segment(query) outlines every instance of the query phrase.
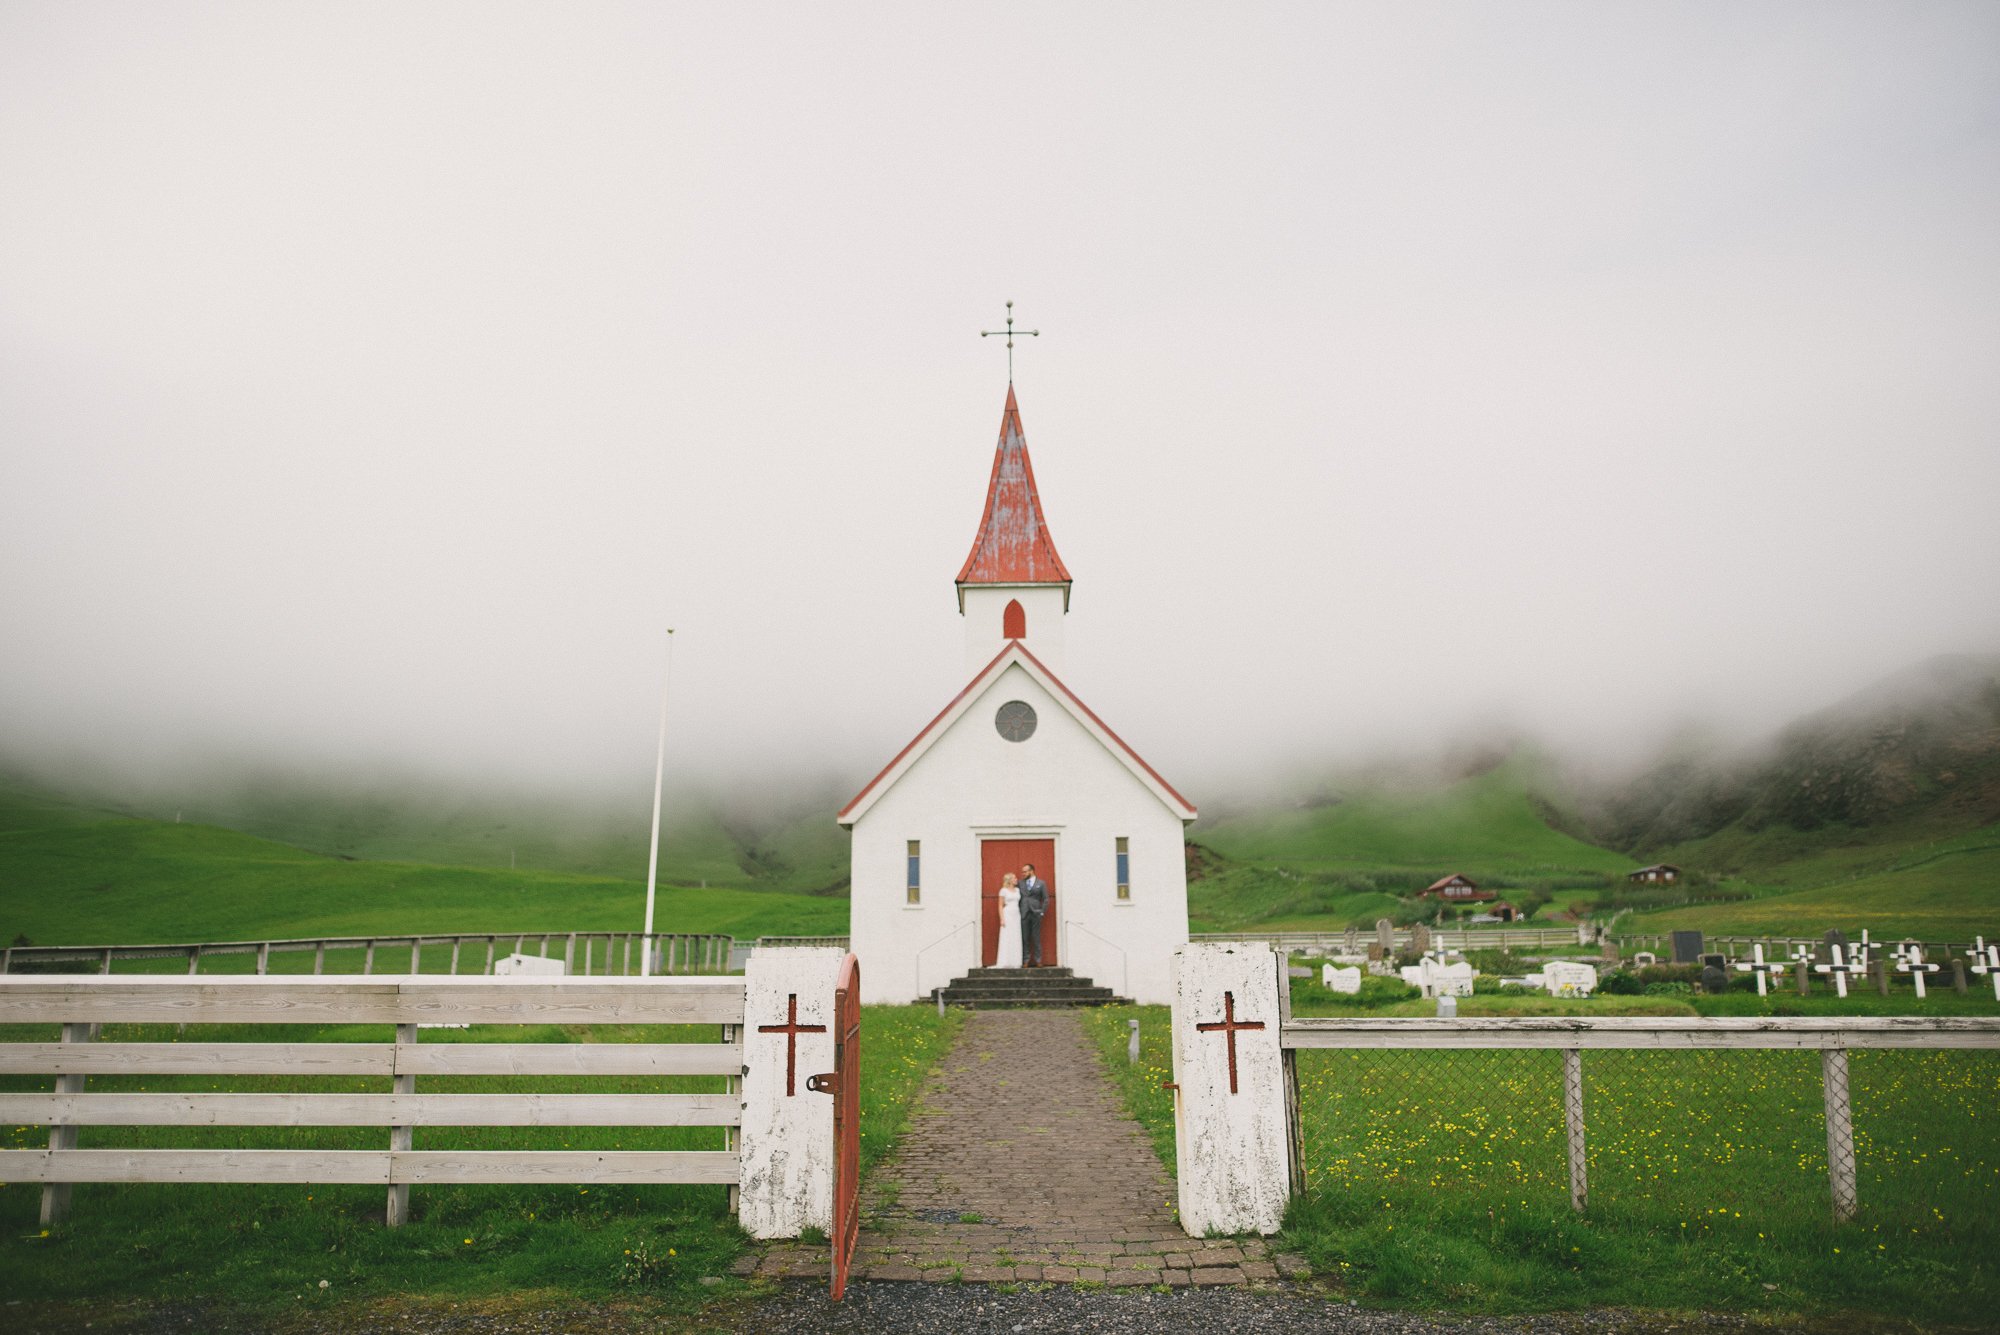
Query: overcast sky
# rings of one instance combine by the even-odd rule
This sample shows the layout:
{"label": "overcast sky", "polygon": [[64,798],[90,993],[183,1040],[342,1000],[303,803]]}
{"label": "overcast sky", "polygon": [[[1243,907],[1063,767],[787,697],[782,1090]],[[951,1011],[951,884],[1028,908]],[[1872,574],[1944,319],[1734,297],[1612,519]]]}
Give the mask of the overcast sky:
{"label": "overcast sky", "polygon": [[674,626],[672,767],[694,781],[813,766],[865,779],[964,683],[952,579],[975,533],[1004,394],[1003,299],[1043,335],[1017,349],[1019,398],[1051,530],[1076,580],[1066,675],[1095,709],[1195,798],[1266,765],[1429,743],[1498,720],[1573,746],[1633,747],[1695,717],[1748,731],[1793,716],[1926,655],[2000,645],[2000,8],[1989,3],[1159,4],[85,4],[0,2],[0,752],[71,746],[158,763],[230,749],[335,765],[382,760],[573,787],[648,789],[665,626]]}

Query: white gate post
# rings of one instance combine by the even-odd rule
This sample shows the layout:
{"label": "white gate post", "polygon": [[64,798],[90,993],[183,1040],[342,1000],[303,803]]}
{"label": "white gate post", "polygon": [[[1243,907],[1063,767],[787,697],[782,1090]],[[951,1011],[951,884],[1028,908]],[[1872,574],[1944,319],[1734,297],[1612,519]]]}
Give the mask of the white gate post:
{"label": "white gate post", "polygon": [[1191,1235],[1278,1232],[1288,1200],[1292,1171],[1280,1037],[1282,1017],[1281,990],[1286,984],[1285,957],[1263,943],[1191,943],[1174,956],[1172,1007],[1179,1209],[1182,1227]]}
{"label": "white gate post", "polygon": [[836,947],[764,948],[752,952],[745,968],[743,1109],[740,1136],[739,1220],[746,1233],[760,1239],[797,1237],[805,1227],[832,1230],[835,1151],[833,1132],[834,1098],[808,1089],[809,1077],[834,1070],[834,996],[838,971],[847,951]]}

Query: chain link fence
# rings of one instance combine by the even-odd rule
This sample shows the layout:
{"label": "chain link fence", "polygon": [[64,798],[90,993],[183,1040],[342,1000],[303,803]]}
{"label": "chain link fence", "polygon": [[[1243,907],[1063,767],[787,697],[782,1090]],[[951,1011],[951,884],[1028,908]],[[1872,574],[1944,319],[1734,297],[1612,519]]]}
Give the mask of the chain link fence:
{"label": "chain link fence", "polygon": [[1912,1048],[1620,1046],[1393,1047],[1385,1037],[1368,1046],[1295,1046],[1299,1145],[1307,1191],[1388,1209],[1444,1211],[1498,1220],[1514,1211],[1545,1218],[1553,1208],[1577,1210],[1593,1222],[1634,1224],[1653,1232],[1745,1230],[1758,1236],[1855,1220],[1869,1229],[2000,1244],[2000,1048]]}

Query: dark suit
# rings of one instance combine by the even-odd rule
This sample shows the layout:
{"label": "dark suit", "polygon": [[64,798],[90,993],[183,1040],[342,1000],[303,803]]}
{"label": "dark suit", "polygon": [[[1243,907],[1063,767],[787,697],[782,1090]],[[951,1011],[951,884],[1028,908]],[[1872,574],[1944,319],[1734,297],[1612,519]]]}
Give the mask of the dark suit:
{"label": "dark suit", "polygon": [[1022,961],[1024,967],[1041,967],[1041,929],[1043,917],[1049,906],[1050,895],[1046,885],[1038,876],[1032,876],[1018,885],[1020,897],[1019,907],[1022,935]]}

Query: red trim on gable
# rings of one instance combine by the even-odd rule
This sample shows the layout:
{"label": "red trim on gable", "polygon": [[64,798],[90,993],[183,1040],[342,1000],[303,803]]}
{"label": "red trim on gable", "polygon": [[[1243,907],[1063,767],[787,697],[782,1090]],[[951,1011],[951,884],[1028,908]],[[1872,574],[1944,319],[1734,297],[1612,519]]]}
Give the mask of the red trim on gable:
{"label": "red trim on gable", "polygon": [[837,813],[836,824],[846,824],[849,813],[865,798],[921,743],[927,738],[960,703],[977,688],[1009,652],[1016,649],[1072,705],[1100,729],[1121,750],[1188,812],[1193,813],[1197,809],[1106,724],[1072,691],[1019,641],[1009,641],[942,710]]}
{"label": "red trim on gable", "polygon": [[863,787],[837,814],[836,823],[844,823],[847,814],[857,805],[927,736],[931,733],[958,704],[970,694],[1008,651],[1016,645],[1009,643],[1000,650],[950,702]]}

